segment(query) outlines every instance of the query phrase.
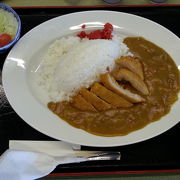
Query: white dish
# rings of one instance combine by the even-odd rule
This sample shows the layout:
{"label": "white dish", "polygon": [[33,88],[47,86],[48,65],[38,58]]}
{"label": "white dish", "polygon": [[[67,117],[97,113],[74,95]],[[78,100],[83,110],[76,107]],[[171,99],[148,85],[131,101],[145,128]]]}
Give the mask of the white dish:
{"label": "white dish", "polygon": [[166,131],[177,124],[179,121],[179,115],[180,101],[177,101],[173,106],[170,113],[158,121],[152,123],[141,129],[124,136],[110,137],[102,137],[90,134],[84,131],[71,126],[63,120],[60,119],[49,110],[43,102],[43,96],[33,84],[33,79],[36,72],[35,70],[41,62],[41,58],[50,43],[54,40],[63,36],[74,33],[80,30],[82,24],[86,24],[88,28],[92,29],[93,28],[102,27],[104,23],[109,22],[114,25],[116,30],[125,35],[135,35],[142,36],[158,45],[168,52],[179,67],[180,65],[180,53],[179,49],[180,45],[180,41],[178,37],[167,29],[160,25],[147,19],[137,16],[125,13],[109,11],[87,11],[83,12],[74,13],[58,17],[43,23],[33,29],[23,36],[9,54],[6,59],[3,69],[3,84],[7,98],[14,109],[23,120],[37,130],[47,135],[56,139],[72,143],[89,146],[118,146],[130,144],[146,140],[156,136]]}

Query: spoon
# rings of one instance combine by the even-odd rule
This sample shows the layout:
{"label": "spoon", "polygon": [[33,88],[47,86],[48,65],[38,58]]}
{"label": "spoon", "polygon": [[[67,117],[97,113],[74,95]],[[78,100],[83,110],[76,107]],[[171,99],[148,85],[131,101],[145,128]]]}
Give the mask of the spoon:
{"label": "spoon", "polygon": [[110,160],[120,160],[121,156],[120,152],[113,152],[91,151],[76,151],[76,149],[74,154],[69,154],[66,156],[53,156],[42,153],[30,151],[8,150],[1,156],[0,161],[0,180],[2,179],[21,180],[30,180],[39,178],[47,175],[50,173],[59,165],[71,163],[78,163],[88,161]]}

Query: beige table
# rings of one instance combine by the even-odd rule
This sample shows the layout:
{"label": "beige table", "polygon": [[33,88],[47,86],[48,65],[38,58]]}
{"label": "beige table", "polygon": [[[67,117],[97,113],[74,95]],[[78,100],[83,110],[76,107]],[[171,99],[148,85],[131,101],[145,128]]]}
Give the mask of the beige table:
{"label": "beige table", "polygon": [[[1,3],[5,3],[11,6],[16,7],[24,7],[45,6],[99,6],[108,5],[102,0],[1,0]],[[125,5],[155,5],[148,0],[121,0],[117,5],[127,6]],[[180,0],[167,0],[165,4],[164,2],[163,5],[173,5],[180,4]]]}

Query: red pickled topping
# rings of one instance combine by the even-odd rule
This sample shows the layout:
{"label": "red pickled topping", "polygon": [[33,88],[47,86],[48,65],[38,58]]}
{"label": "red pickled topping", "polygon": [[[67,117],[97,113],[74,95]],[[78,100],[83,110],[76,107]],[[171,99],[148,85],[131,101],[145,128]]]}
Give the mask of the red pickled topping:
{"label": "red pickled topping", "polygon": [[112,24],[108,23],[107,22],[104,26],[104,29],[109,30],[112,32],[113,31],[113,27]]}
{"label": "red pickled topping", "polygon": [[83,29],[85,29],[86,25],[84,24],[80,27]]}
{"label": "red pickled topping", "polygon": [[[84,38],[88,38],[89,40],[98,39],[112,39],[113,35],[112,36],[113,28],[112,24],[108,23],[107,22],[104,26],[103,30],[96,30],[89,33],[84,32],[86,31],[82,31],[78,34],[77,35],[78,37],[82,39]],[[85,25],[82,25],[83,30],[85,27]]]}
{"label": "red pickled topping", "polygon": [[94,31],[88,34],[87,37],[89,40],[96,39],[102,39],[102,34],[101,30],[97,30],[95,31]]}
{"label": "red pickled topping", "polygon": [[112,39],[112,31],[108,30],[106,30],[104,29],[102,33],[103,40],[104,39]]}
{"label": "red pickled topping", "polygon": [[107,22],[104,26],[103,33],[102,31],[103,35],[103,39],[112,39],[112,34],[113,28],[112,24],[108,23]]}
{"label": "red pickled topping", "polygon": [[10,35],[5,33],[1,33],[3,34],[0,34],[0,47],[2,47],[10,43],[12,40]]}
{"label": "red pickled topping", "polygon": [[86,32],[84,31],[82,31],[78,34],[77,35],[78,37],[82,39],[82,38],[86,38],[87,36]]}

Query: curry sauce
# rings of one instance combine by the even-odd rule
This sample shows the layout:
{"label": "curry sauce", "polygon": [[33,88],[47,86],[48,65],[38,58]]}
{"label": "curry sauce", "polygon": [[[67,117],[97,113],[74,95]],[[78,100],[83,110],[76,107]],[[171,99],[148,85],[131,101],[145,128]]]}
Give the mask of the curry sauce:
{"label": "curry sauce", "polygon": [[154,121],[158,120],[169,112],[172,105],[178,98],[178,93],[180,89],[180,80],[179,71],[177,67],[171,57],[162,49],[156,45],[149,41],[148,41],[141,37],[129,37],[124,40],[124,43],[128,46],[130,50],[135,56],[139,58],[142,63],[143,67],[144,75],[144,80],[147,86],[149,91],[149,95],[142,95],[147,100],[144,102],[135,104],[131,107],[123,108],[119,108],[98,112],[82,111],[77,109],[72,106],[70,102],[59,102],[55,103],[53,102],[48,103],[48,108],[62,119],[64,120],[74,127],[79,128],[96,135],[105,136],[112,136],[125,135],[131,132],[139,129]]}

